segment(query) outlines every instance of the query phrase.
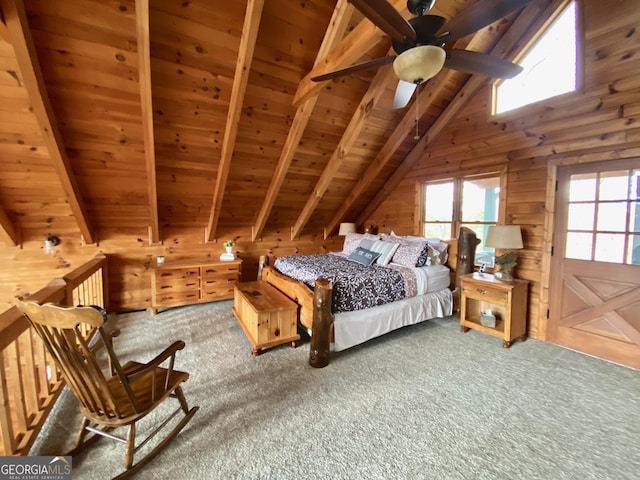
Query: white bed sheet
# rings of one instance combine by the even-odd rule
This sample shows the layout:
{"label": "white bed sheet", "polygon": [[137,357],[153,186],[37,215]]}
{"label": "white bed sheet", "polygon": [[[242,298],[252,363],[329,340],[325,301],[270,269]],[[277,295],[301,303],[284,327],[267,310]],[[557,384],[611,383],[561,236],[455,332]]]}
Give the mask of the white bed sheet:
{"label": "white bed sheet", "polygon": [[[354,346],[404,326],[415,324],[432,318],[448,316],[452,314],[453,306],[453,296],[448,287],[437,291],[364,310],[336,313],[334,317],[334,339],[333,350],[337,352]],[[449,284],[447,270],[447,287]]]}
{"label": "white bed sheet", "polygon": [[415,273],[416,277],[417,291],[417,295],[438,291],[448,287],[451,283],[450,274],[450,269],[444,265],[432,265],[434,266],[422,267],[412,267],[412,269]]}

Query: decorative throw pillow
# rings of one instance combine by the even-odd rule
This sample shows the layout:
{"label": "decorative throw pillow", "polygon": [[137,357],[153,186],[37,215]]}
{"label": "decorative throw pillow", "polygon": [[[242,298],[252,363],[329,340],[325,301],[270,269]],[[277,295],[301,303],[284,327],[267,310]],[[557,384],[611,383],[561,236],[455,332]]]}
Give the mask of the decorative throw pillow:
{"label": "decorative throw pillow", "polygon": [[422,267],[428,265],[429,259],[429,244],[425,243],[416,263],[416,267]]}
{"label": "decorative throw pillow", "polygon": [[380,238],[376,235],[368,234],[348,233],[345,237],[343,248],[343,254],[349,255],[358,247],[360,243],[363,239],[373,240],[377,240]]}
{"label": "decorative throw pillow", "polygon": [[381,253],[376,262],[378,265],[385,266],[389,264],[396,251],[400,244],[397,243],[389,242],[380,240],[376,240],[371,247],[371,251],[377,252]]}
{"label": "decorative throw pillow", "polygon": [[365,249],[361,247],[357,247],[348,257],[348,259],[353,260],[363,265],[370,266],[379,258],[380,254],[379,252],[375,252]]}
{"label": "decorative throw pillow", "polygon": [[424,243],[419,242],[402,240],[402,241],[393,257],[393,262],[402,265],[412,267],[419,266],[418,263],[423,252],[427,245],[425,241]]}
{"label": "decorative throw pillow", "polygon": [[439,258],[440,262],[439,264],[445,264],[448,259],[448,247],[449,245],[445,242],[437,241],[433,241],[433,239],[429,239],[429,245],[436,250],[439,254]]}

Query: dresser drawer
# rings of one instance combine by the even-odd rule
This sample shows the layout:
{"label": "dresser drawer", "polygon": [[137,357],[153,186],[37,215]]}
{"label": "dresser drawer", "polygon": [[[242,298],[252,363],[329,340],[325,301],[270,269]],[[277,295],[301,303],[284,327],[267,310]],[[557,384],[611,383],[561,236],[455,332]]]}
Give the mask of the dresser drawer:
{"label": "dresser drawer", "polygon": [[237,279],[239,273],[240,265],[236,263],[232,264],[228,264],[210,265],[201,267],[201,275],[203,280],[212,279],[222,277],[226,278],[230,276]]}
{"label": "dresser drawer", "polygon": [[472,283],[463,283],[462,288],[463,295],[469,298],[486,301],[499,304],[507,304],[508,300],[509,292],[504,290],[493,288],[486,288],[481,285],[476,285]]}
{"label": "dresser drawer", "polygon": [[172,306],[196,303],[200,300],[199,290],[196,288],[195,290],[187,291],[181,291],[159,292],[155,294],[154,303],[157,306]]}
{"label": "dresser drawer", "polygon": [[199,280],[197,276],[192,278],[176,278],[169,280],[163,280],[163,282],[157,282],[155,288],[156,294],[164,293],[168,292],[191,291],[198,291],[199,287]]}
{"label": "dresser drawer", "polygon": [[187,282],[195,282],[197,288],[200,272],[198,267],[193,268],[184,268],[162,269],[155,271],[155,276],[156,286],[159,287],[167,285],[174,285],[183,284]]}
{"label": "dresser drawer", "polygon": [[233,297],[234,286],[238,279],[237,273],[229,273],[224,275],[218,275],[214,277],[204,278],[202,280],[202,299],[220,298],[224,297],[229,298]]}

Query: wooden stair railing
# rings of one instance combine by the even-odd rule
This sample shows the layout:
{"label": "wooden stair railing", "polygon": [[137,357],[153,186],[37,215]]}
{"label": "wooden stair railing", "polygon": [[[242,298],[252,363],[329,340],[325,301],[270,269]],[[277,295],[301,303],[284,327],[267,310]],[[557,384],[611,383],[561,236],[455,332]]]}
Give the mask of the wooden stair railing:
{"label": "wooden stair railing", "polygon": [[[25,318],[15,306],[0,314],[0,455],[27,455],[62,389],[64,382],[53,360],[45,350],[44,346]],[[28,298],[43,303],[52,302],[67,306],[80,305],[96,305],[105,308],[107,296],[107,257],[99,253],[95,258],[61,278],[54,279],[48,285]]]}

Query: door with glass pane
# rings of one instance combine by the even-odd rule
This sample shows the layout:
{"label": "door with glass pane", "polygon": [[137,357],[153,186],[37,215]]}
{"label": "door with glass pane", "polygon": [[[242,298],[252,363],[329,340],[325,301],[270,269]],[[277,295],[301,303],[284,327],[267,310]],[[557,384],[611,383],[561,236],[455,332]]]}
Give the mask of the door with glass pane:
{"label": "door with glass pane", "polygon": [[564,346],[636,368],[640,367],[640,159],[562,167],[558,172],[558,190],[556,198],[556,213],[550,296],[549,340]]}

